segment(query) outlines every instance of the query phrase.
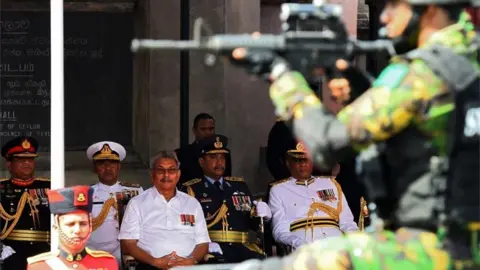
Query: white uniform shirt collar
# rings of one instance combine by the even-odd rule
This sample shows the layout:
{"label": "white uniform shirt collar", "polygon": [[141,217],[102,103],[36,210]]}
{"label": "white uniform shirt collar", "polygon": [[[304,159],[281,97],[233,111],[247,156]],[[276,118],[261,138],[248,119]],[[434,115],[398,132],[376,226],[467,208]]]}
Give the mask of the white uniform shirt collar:
{"label": "white uniform shirt collar", "polygon": [[[162,200],[163,202],[167,202],[167,201],[164,196],[160,193],[159,192],[155,186],[154,185],[151,189],[151,192],[153,199],[157,199],[157,198]],[[170,202],[171,201],[178,198],[179,194],[178,189],[175,189],[175,195],[171,198]]]}
{"label": "white uniform shirt collar", "polygon": [[103,184],[104,183],[98,182],[98,187],[101,189],[109,191],[109,190],[117,188],[119,186],[119,182],[118,181],[113,185],[111,186]]}
{"label": "white uniform shirt collar", "polygon": [[298,180],[295,178],[291,176],[290,175],[289,181],[290,179],[290,183],[294,184],[298,184],[302,183],[303,185],[308,186],[308,185],[313,183],[316,179],[316,177],[312,175],[309,179],[305,180]]}

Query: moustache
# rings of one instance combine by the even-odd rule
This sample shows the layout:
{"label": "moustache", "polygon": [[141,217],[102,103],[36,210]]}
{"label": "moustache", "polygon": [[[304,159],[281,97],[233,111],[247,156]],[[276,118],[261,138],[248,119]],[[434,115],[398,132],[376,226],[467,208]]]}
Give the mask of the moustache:
{"label": "moustache", "polygon": [[225,170],[225,167],[223,166],[215,166],[214,169],[217,170]]}

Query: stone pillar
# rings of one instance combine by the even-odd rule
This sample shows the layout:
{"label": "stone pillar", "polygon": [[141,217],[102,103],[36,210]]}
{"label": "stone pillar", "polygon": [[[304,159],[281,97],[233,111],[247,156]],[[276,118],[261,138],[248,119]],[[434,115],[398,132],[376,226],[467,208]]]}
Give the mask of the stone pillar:
{"label": "stone pillar", "polygon": [[261,6],[261,32],[264,33],[270,33],[277,34],[281,33],[281,22],[279,17],[280,13],[280,5],[265,5],[265,4]]}
{"label": "stone pillar", "polygon": [[[209,67],[204,64],[205,52],[190,52],[190,111],[189,116],[190,122],[190,126],[193,126],[193,119],[198,113],[205,112],[211,114],[216,120],[216,132],[222,134],[229,135],[226,130],[225,107],[225,93],[231,90],[223,88],[224,65],[221,59],[213,66]],[[214,34],[220,34],[225,32],[225,0],[191,0],[190,4],[191,38],[193,34],[193,24],[196,18],[202,17],[207,25],[210,27]],[[190,137],[193,141],[193,135],[191,132]]]}
{"label": "stone pillar", "polygon": [[[180,122],[180,99],[179,79],[180,73],[180,52],[147,51],[135,54],[134,63],[135,67],[134,80],[134,147],[144,163],[148,163],[149,158],[162,149],[172,150],[179,146]],[[137,21],[137,37],[160,39],[180,39],[180,1],[174,0],[146,0],[139,1]]]}
{"label": "stone pillar", "polygon": [[[268,133],[275,120],[274,111],[268,93],[268,84],[250,76],[242,69],[237,68],[230,65],[226,65],[224,70],[225,74],[224,81],[224,86],[226,97],[225,102],[226,106],[227,128],[231,142],[230,147],[233,153],[232,160],[234,164],[233,173],[244,176],[249,185],[252,193],[264,191],[264,183],[268,183],[272,179],[259,179],[258,174],[260,167],[264,166],[264,161],[260,159],[260,147],[266,144]],[[226,33],[250,33],[256,31],[260,31],[261,11],[260,0],[238,1],[225,0]]]}
{"label": "stone pillar", "polygon": [[[200,112],[211,113],[217,120],[216,129],[218,133],[222,133],[229,137],[229,147],[232,151],[233,175],[245,177],[252,190],[256,191],[255,185],[257,172],[259,164],[259,157],[260,147],[266,144],[268,132],[274,120],[273,108],[268,97],[268,85],[263,82],[253,79],[246,74],[244,70],[220,61],[213,67],[207,67],[204,63],[205,54],[193,52],[190,55],[190,120],[192,125],[193,117]],[[194,20],[199,17],[203,17],[215,34],[228,33],[249,33],[260,30],[260,0],[239,1],[223,0],[193,0],[191,4],[191,16],[192,26]]]}

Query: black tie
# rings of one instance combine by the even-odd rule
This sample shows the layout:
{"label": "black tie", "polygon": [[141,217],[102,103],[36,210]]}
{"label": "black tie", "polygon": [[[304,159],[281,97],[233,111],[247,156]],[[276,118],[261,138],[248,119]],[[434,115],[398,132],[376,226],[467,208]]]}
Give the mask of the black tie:
{"label": "black tie", "polygon": [[219,182],[218,180],[214,182],[214,184],[218,190],[223,191],[222,184],[221,186],[220,180]]}

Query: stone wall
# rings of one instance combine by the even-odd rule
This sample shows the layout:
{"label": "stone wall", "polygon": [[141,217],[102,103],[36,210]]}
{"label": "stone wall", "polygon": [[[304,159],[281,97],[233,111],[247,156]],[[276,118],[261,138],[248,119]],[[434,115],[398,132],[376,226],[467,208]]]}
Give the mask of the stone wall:
{"label": "stone wall", "polygon": [[[228,136],[233,162],[233,175],[245,177],[254,193],[264,191],[267,184],[271,179],[264,161],[262,147],[266,146],[268,133],[275,120],[272,104],[268,96],[268,86],[263,82],[250,77],[242,70],[221,61],[212,67],[206,67],[203,63],[204,54],[191,52],[190,57],[190,127],[196,114],[202,112],[211,113],[217,120],[217,132]],[[161,149],[175,149],[180,143],[180,54],[176,52],[166,52],[152,51],[135,54],[134,62],[133,137],[133,149],[129,149],[129,153],[122,167],[121,180],[140,183],[146,188],[150,185],[147,166],[149,158]],[[190,0],[190,20],[193,25],[194,18],[203,17],[216,33],[247,33],[257,31],[275,33],[281,32],[278,18],[279,6],[262,4],[260,0],[237,1],[227,0]],[[136,37],[143,38],[180,39],[180,0],[144,0],[139,1],[135,12],[136,20]],[[68,152],[66,156],[66,185],[81,184],[90,184],[96,181],[84,152]],[[368,19],[368,13],[363,2],[354,5],[343,3],[349,32],[353,35],[357,34],[356,29],[365,26]],[[48,152],[39,161],[39,175],[48,175]],[[359,10],[357,22],[357,9]]]}

